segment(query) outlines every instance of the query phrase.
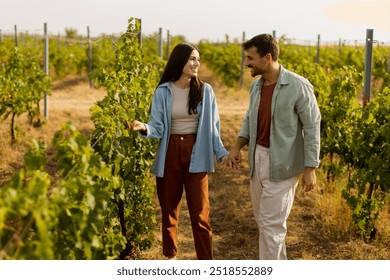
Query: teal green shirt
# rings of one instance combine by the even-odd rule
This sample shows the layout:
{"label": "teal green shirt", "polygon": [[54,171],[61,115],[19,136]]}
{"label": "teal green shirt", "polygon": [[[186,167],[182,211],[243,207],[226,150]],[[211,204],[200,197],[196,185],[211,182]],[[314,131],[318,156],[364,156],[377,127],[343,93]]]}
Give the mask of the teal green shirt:
{"label": "teal green shirt", "polygon": [[[271,181],[282,181],[302,173],[305,167],[318,167],[320,162],[319,160],[320,148],[320,125],[321,117],[317,102],[313,91],[313,87],[308,80],[280,66],[280,74],[273,93],[271,108],[270,151],[270,164],[269,175]],[[257,132],[258,118],[258,110],[260,102],[260,90],[264,81],[260,78],[254,81],[250,89],[250,103],[244,119],[238,136],[249,140],[248,149],[248,157],[250,168],[250,177],[253,174]]]}

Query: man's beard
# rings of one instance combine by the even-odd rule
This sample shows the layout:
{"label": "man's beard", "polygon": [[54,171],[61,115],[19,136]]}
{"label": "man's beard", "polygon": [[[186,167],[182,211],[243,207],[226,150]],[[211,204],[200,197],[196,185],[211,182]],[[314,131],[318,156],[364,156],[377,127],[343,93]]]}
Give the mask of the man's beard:
{"label": "man's beard", "polygon": [[249,68],[251,72],[251,76],[254,77],[258,76],[256,75],[260,75],[262,74],[261,71],[257,70],[252,66],[248,66],[248,68]]}

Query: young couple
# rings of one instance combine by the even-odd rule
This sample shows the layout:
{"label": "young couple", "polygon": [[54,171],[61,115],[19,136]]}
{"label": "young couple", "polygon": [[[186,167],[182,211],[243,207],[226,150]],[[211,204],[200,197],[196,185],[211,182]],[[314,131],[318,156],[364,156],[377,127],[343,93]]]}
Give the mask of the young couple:
{"label": "young couple", "polygon": [[162,221],[163,254],[169,259],[176,259],[178,251],[177,237],[178,227],[178,218],[183,191],[185,189],[193,233],[197,258],[204,260],[213,259],[212,238],[208,192],[208,172],[214,172],[214,156],[221,166],[238,169],[241,163],[241,149],[248,144],[250,172],[250,191],[254,215],[259,229],[259,258],[272,260],[287,259],[285,241],[287,229],[286,222],[292,206],[300,175],[302,175],[302,186],[306,192],[312,190],[316,183],[315,169],[319,166],[320,136],[320,114],[312,86],[308,80],[284,68],[278,63],[279,49],[278,43],[270,34],[260,34],[242,44],[245,54],[245,65],[249,68],[253,77],[260,75],[253,83],[250,89],[250,102],[235,144],[229,153],[221,142],[219,114],[215,95],[211,86],[199,79],[200,56],[199,51],[195,46],[185,43],[179,44],[173,49],[153,97],[149,122],[133,121],[130,130],[138,131],[142,138],[156,138],[160,140],[151,170],[156,177],[158,198],[161,207]]}

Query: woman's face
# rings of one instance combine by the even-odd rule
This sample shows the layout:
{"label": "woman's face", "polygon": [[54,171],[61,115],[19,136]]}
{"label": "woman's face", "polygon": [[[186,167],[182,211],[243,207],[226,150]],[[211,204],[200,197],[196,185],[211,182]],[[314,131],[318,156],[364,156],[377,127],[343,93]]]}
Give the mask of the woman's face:
{"label": "woman's face", "polygon": [[198,71],[200,66],[200,58],[199,53],[197,50],[193,50],[189,58],[189,59],[183,69],[183,75],[185,75],[189,77],[190,78],[195,77],[198,75]]}

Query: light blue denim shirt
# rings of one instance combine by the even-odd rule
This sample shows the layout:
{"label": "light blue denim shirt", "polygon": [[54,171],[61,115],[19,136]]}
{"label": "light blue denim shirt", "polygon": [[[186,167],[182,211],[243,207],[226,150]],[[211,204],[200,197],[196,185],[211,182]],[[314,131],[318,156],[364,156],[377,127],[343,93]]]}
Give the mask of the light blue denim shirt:
{"label": "light blue denim shirt", "polygon": [[[305,167],[318,167],[320,162],[319,160],[320,148],[320,125],[321,117],[315,96],[313,92],[313,87],[308,80],[280,66],[280,74],[273,93],[271,109],[270,152],[270,164],[269,175],[271,181],[282,181],[302,173]],[[258,120],[258,111],[260,100],[260,90],[264,81],[260,78],[254,81],[250,89],[250,103],[243,122],[238,136],[243,137],[249,140],[248,149],[248,157],[250,168],[250,176],[252,176],[254,169],[254,159],[256,143]]]}
{"label": "light blue denim shirt", "polygon": [[[220,137],[220,124],[219,113],[215,95],[213,89],[209,84],[205,83],[203,89],[203,97],[202,102],[197,106],[199,120],[198,125],[196,141],[193,148],[190,163],[189,172],[195,173],[202,172],[214,172],[214,154],[218,161],[228,153],[224,146]],[[144,138],[156,138],[160,139],[154,161],[151,168],[151,173],[158,177],[163,177],[165,165],[165,161],[171,129],[172,95],[171,83],[167,82],[158,86],[154,93],[152,102],[150,119],[146,126],[147,132],[145,135],[139,134]]]}

